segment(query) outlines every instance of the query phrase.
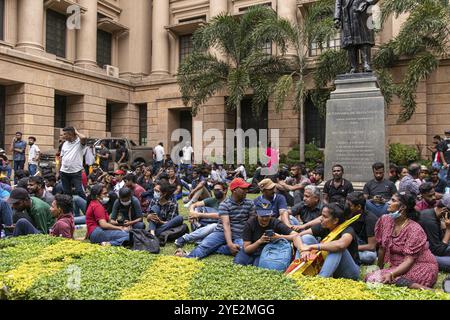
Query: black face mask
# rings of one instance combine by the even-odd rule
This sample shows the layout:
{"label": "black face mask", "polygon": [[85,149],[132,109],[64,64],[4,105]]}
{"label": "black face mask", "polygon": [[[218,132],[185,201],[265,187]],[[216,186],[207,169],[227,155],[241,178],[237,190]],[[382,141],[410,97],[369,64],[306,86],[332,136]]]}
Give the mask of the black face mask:
{"label": "black face mask", "polygon": [[223,191],[215,190],[214,193],[216,199],[222,199],[224,195],[224,192]]}

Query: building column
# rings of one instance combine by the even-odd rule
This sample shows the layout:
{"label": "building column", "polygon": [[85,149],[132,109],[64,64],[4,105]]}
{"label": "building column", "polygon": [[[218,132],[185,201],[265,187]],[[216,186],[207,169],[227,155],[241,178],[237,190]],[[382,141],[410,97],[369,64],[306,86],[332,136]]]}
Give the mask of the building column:
{"label": "building column", "polygon": [[165,27],[169,25],[169,0],[153,0],[152,23],[152,75],[169,75],[169,36]]}
{"label": "building column", "polygon": [[53,149],[54,145],[54,89],[52,88],[29,84],[17,84],[17,85],[6,86],[5,124],[5,146],[8,148],[16,132],[19,131],[23,133],[23,139],[27,141],[28,136],[35,136],[38,144],[42,151]]}
{"label": "building column", "polygon": [[77,30],[76,43],[76,59],[75,63],[77,66],[91,68],[97,68],[97,0],[79,0],[78,3],[83,6],[87,8],[87,12],[81,16],[81,29]]}
{"label": "building column", "polygon": [[43,41],[44,23],[44,7],[43,0],[19,0],[18,5],[18,40],[16,48],[23,51],[32,50],[44,51]]}
{"label": "building column", "polygon": [[[297,18],[297,11],[298,9],[296,0],[278,0],[278,4],[277,8],[278,12],[280,18],[283,18],[289,21],[293,24],[295,25],[298,23]],[[297,55],[295,48],[291,47],[289,49],[288,47],[287,55]]]}
{"label": "building column", "polygon": [[[208,18],[212,19],[220,14],[229,12],[228,11],[228,1],[226,0],[210,0],[210,17]],[[212,55],[215,55],[218,59],[222,61],[226,60],[226,57],[218,50],[214,48],[213,47],[210,51]]]}
{"label": "building column", "polygon": [[87,136],[97,138],[105,137],[106,133],[106,99],[93,96],[83,95],[85,96],[72,96],[68,97],[67,102],[66,120],[67,126],[72,126],[78,129],[82,133]]}

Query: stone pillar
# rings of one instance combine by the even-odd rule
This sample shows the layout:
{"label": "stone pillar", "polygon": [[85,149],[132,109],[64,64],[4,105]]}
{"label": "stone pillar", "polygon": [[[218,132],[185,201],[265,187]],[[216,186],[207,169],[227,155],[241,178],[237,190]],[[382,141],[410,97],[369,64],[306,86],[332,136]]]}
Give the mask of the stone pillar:
{"label": "stone pillar", "polygon": [[18,5],[18,40],[16,48],[25,51],[33,50],[44,51],[43,41],[44,15],[44,7],[43,0],[19,0]]}
{"label": "stone pillar", "polygon": [[[297,24],[297,9],[298,9],[296,0],[278,0],[278,5],[277,7],[278,13],[280,17],[288,20],[293,24]],[[292,47],[288,48],[287,55],[295,55],[298,53],[294,50],[296,49]]]}
{"label": "stone pillar", "polygon": [[68,126],[72,126],[78,129],[80,132],[89,137],[93,137],[100,138],[106,136],[106,99],[93,96],[70,96],[67,100],[67,107],[66,122]]}
{"label": "stone pillar", "polygon": [[83,6],[87,8],[87,12],[81,15],[81,29],[77,30],[76,43],[76,59],[75,63],[77,66],[89,68],[97,68],[97,0],[79,0],[78,3]]}
{"label": "stone pillar", "polygon": [[169,36],[165,27],[169,25],[169,0],[153,0],[152,25],[152,75],[169,75]]}
{"label": "stone pillar", "polygon": [[385,102],[377,83],[377,78],[370,73],[359,73],[351,75],[338,75],[336,82],[336,90],[332,92],[330,98],[327,102],[326,117],[325,181],[330,179],[332,166],[339,164],[344,166],[345,178],[352,182],[356,190],[374,177],[370,169],[374,162],[382,162],[388,165],[385,117]]}
{"label": "stone pillar", "polygon": [[35,136],[38,144],[42,151],[45,151],[53,148],[54,140],[54,89],[52,88],[28,84],[18,84],[6,87],[5,130],[5,146],[8,148],[16,132],[20,130],[23,134],[23,139],[27,140],[28,136]]}
{"label": "stone pillar", "polygon": [[[229,12],[228,11],[228,1],[226,0],[210,0],[210,19],[211,19],[220,14]],[[212,55],[214,55],[220,60],[225,60],[225,57],[216,49],[214,48],[210,50]]]}
{"label": "stone pillar", "polygon": [[134,104],[114,104],[112,108],[112,118],[111,135],[114,137],[125,137],[139,144],[139,107]]}

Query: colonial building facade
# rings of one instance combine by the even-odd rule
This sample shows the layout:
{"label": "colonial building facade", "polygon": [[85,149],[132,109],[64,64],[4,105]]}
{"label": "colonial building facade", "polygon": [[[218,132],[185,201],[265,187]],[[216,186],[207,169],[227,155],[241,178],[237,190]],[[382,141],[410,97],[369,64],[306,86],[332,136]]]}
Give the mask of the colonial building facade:
{"label": "colonial building facade", "polygon": [[[153,146],[161,141],[172,147],[171,134],[175,128],[183,128],[192,132],[195,121],[202,121],[204,131],[214,127],[222,131],[235,128],[235,112],[225,109],[226,91],[210,99],[194,118],[182,103],[176,77],[179,64],[192,50],[191,34],[202,24],[220,13],[241,14],[252,5],[268,5],[282,17],[293,21],[302,19],[305,9],[315,0],[0,0],[0,148],[8,147],[16,131],[37,137],[41,150],[52,149],[57,141],[60,128],[70,124],[91,137],[128,137],[138,144]],[[400,108],[399,101],[395,100],[387,111],[388,135],[389,141],[421,146],[424,155],[433,136],[450,127],[450,61],[444,60],[431,76],[420,84],[417,93],[418,110],[409,122],[399,125],[395,124]],[[275,113],[273,102],[269,102],[261,117],[254,119],[249,107],[251,96],[243,102],[243,128],[280,129],[280,149],[283,154],[299,142],[299,115],[292,109],[292,101],[288,101],[282,113]],[[324,148],[325,122],[308,99],[305,110],[305,142],[313,142]],[[378,45],[387,41],[397,34],[404,19],[391,17],[376,39]],[[311,67],[320,50],[313,46],[309,52]],[[326,43],[330,47],[339,47],[339,36]],[[400,63],[393,71],[398,78],[405,70]],[[267,49],[276,54],[277,49],[269,45]]]}

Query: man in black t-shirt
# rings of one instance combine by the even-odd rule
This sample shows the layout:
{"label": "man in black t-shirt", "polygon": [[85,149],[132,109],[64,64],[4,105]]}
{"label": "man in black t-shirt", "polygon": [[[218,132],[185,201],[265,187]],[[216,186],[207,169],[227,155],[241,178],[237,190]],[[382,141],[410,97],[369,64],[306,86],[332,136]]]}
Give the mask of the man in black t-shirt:
{"label": "man in black t-shirt", "polygon": [[358,245],[359,257],[361,264],[370,265],[374,263],[377,257],[376,247],[375,228],[378,218],[374,213],[364,210],[366,203],[365,195],[360,192],[352,192],[347,197],[347,206],[349,209],[352,217],[361,213],[361,217],[351,225],[355,232],[358,238]]}
{"label": "man in black t-shirt", "polygon": [[383,163],[377,161],[372,167],[374,178],[365,184],[363,190],[364,195],[367,200],[365,209],[372,212],[378,217],[382,216],[382,215],[387,213],[387,209],[388,207],[387,203],[391,198],[397,191],[395,184],[391,181],[384,178],[385,172],[385,167]]}
{"label": "man in black t-shirt", "polygon": [[119,142],[118,145],[118,147],[116,151],[115,160],[115,170],[119,169],[120,165],[128,162],[128,151],[123,142]]}
{"label": "man in black t-shirt", "polygon": [[[427,235],[429,246],[431,251],[435,256],[439,266],[439,271],[450,272],[450,247],[449,243],[450,237],[450,195],[446,193],[435,208],[425,210],[420,212],[420,218],[419,223],[422,227]],[[445,231],[441,227],[441,220],[443,220],[445,225]]]}
{"label": "man in black t-shirt", "polygon": [[332,173],[333,179],[326,182],[323,191],[323,199],[324,203],[328,203],[337,202],[344,204],[346,198],[348,194],[354,191],[353,186],[351,182],[343,178],[344,170],[343,166],[337,164],[332,167]]}
{"label": "man in black t-shirt", "polygon": [[[257,207],[256,210],[257,216],[251,218],[246,222],[243,233],[243,237],[244,245],[234,259],[234,263],[242,265],[251,265],[258,266],[260,256],[265,245],[274,240],[283,238],[290,241],[293,241],[296,248],[299,244],[298,232],[297,233],[288,227],[279,219],[272,217],[273,213],[272,210],[265,209],[262,207]],[[266,208],[271,204],[268,201]]]}

